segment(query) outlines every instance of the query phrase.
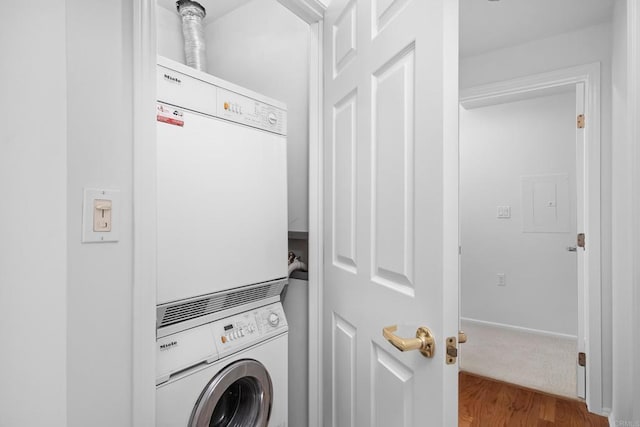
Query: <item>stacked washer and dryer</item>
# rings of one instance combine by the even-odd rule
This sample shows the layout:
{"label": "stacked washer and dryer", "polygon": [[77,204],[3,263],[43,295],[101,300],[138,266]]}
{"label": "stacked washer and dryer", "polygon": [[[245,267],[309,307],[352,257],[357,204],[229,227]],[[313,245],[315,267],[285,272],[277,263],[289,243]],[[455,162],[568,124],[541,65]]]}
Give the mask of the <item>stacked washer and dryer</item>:
{"label": "stacked washer and dryer", "polygon": [[157,72],[157,224],[157,342],[156,417],[158,426],[230,426],[285,427],[287,423],[287,358],[288,328],[279,297],[287,279],[287,232],[286,107],[281,103],[165,58],[159,58]]}

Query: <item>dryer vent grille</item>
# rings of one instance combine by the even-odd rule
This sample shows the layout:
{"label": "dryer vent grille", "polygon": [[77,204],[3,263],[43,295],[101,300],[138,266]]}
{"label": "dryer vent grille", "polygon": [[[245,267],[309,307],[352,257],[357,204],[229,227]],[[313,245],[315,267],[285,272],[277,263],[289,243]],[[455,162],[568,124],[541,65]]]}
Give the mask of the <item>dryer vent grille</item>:
{"label": "dryer vent grille", "polygon": [[280,295],[285,284],[284,280],[244,288],[231,290],[181,302],[174,303],[173,305],[158,307],[158,322],[157,327],[159,328],[240,306],[249,303]]}

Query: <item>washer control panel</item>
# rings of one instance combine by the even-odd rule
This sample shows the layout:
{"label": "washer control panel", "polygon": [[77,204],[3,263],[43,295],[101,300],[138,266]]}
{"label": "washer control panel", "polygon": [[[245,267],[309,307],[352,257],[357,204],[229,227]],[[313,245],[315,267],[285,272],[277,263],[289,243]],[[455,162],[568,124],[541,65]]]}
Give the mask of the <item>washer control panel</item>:
{"label": "washer control panel", "polygon": [[246,315],[241,318],[232,320],[228,319],[229,323],[223,326],[223,331],[220,335],[220,342],[223,344],[232,343],[230,342],[244,339],[245,337],[250,338],[257,332],[257,327],[255,321],[251,315]]}
{"label": "washer control panel", "polygon": [[279,108],[236,93],[222,88],[217,88],[217,116],[225,119],[279,134],[286,135],[287,125],[286,121],[287,117],[286,111]]}
{"label": "washer control panel", "polygon": [[201,363],[212,363],[226,356],[248,348],[268,339],[288,332],[288,326],[282,306],[279,301],[259,308],[244,312],[219,320],[163,337],[156,340],[156,385],[160,384],[169,380],[172,375],[186,370]]}

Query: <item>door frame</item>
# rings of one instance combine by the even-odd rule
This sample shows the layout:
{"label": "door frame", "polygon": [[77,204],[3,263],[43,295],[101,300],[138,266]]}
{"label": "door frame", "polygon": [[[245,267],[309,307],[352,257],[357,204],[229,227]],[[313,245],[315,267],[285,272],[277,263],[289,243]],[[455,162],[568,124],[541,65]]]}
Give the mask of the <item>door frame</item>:
{"label": "door frame", "polygon": [[[637,242],[640,237],[640,186],[640,148],[637,143],[640,139],[640,124],[637,119],[640,112],[640,83],[637,78],[640,68],[640,5],[636,2],[627,2],[628,61],[627,68],[628,93],[627,116],[628,135],[629,141],[635,141],[632,151],[631,169],[632,183],[632,202],[631,215],[634,219],[630,225],[632,231],[631,242]],[[614,328],[614,352],[617,352],[618,343],[631,337],[631,355],[640,353],[640,314],[637,309],[625,314],[629,307],[621,307],[620,319],[631,319],[629,331],[622,328],[618,331]],[[640,279],[640,251],[633,245],[633,253],[631,254],[633,283],[627,285],[632,288],[633,302],[633,307],[640,307],[640,290],[633,291],[634,283],[637,290]],[[636,360],[632,366],[633,376],[630,380],[632,387],[632,402],[638,402],[640,398],[640,365]],[[636,420],[640,418],[640,414],[635,412]],[[620,389],[615,387],[614,394]],[[620,326],[625,326],[623,321]],[[628,264],[623,266],[628,268]],[[630,335],[625,335],[626,331]],[[627,284],[622,285],[626,288]]]}
{"label": "door frame", "polygon": [[327,5],[321,0],[277,0],[309,25],[309,165],[308,210],[309,214],[308,247],[308,322],[309,328],[308,359],[308,427],[321,427],[323,423],[322,352],[322,328],[323,278],[322,258],[324,249],[323,240],[323,131],[323,37],[324,14]]}
{"label": "door frame", "polygon": [[553,92],[561,87],[583,83],[585,90],[584,98],[585,102],[584,108],[586,120],[585,133],[584,173],[585,179],[583,206],[577,206],[584,211],[585,229],[578,231],[586,233],[589,251],[585,252],[583,292],[584,297],[578,301],[578,313],[584,313],[578,320],[579,324],[583,325],[585,346],[588,357],[586,369],[586,403],[591,412],[603,415],[602,394],[602,342],[601,293],[601,188],[600,177],[601,173],[600,96],[600,62],[589,64],[478,86],[461,91],[460,105],[466,108],[473,108],[520,100]]}
{"label": "door frame", "polygon": [[156,213],[157,198],[156,193],[156,126],[155,121],[156,95],[156,0],[135,0],[133,4],[133,174],[133,276],[132,303],[132,426],[156,426],[155,386],[156,364],[156,273],[157,269],[156,248],[156,232],[157,228]]}

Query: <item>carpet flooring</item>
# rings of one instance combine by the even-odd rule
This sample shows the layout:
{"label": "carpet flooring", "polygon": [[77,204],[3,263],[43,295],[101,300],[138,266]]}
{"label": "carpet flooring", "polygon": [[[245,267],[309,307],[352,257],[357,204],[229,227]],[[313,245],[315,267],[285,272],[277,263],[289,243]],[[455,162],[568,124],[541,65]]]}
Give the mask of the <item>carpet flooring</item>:
{"label": "carpet flooring", "polygon": [[575,339],[545,335],[475,323],[462,320],[461,326],[468,336],[468,342],[461,345],[460,364],[461,370],[475,374],[565,397],[576,398],[576,367],[577,347]]}

